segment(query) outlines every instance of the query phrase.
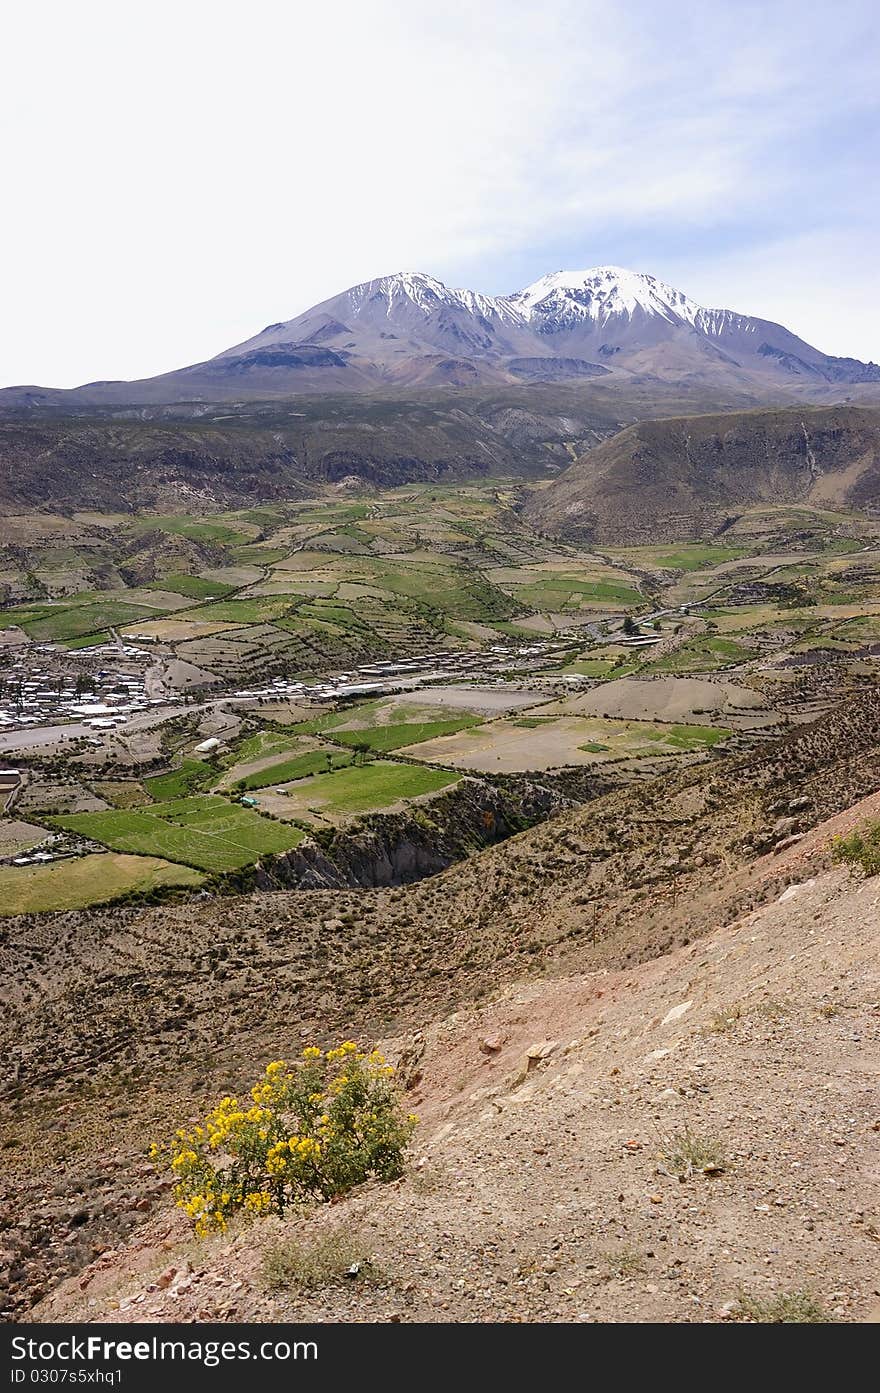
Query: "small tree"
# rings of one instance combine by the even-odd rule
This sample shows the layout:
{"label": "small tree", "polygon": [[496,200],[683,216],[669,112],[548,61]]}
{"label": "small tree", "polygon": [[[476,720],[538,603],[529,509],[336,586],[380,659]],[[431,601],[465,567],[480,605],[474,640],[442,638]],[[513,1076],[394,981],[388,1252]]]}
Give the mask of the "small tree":
{"label": "small tree", "polygon": [[629,636],[633,636],[639,633],[639,627],[630,614],[626,614],[623,623],[623,632]]}

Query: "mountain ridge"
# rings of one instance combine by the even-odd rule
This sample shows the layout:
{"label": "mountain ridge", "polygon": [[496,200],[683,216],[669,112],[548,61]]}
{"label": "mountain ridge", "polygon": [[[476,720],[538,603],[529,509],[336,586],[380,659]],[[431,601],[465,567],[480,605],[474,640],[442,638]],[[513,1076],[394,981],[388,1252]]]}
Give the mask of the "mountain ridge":
{"label": "mountain ridge", "polygon": [[60,403],[105,405],[288,396],[303,393],[373,393],[402,388],[433,389],[507,385],[531,373],[536,381],[600,377],[622,392],[652,382],[686,382],[713,390],[766,391],[823,400],[841,386],[880,387],[880,365],[823,353],[780,324],[727,309],[707,308],[654,276],[616,266],[600,266],[581,271],[556,271],[509,295],[491,296],[467,288],[451,288],[425,272],[398,272],[359,283],[287,320],[277,321],[204,362],[136,382],[101,381],[66,390],[25,386],[0,389],[0,407],[11,409]]}

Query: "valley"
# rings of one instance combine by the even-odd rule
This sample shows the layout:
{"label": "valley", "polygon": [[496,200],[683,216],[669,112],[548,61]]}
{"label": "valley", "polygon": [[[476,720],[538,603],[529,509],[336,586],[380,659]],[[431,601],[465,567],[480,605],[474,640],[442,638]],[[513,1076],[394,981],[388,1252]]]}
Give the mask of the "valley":
{"label": "valley", "polygon": [[[871,683],[880,649],[880,527],[861,515],[783,506],[745,510],[718,541],[592,549],[539,536],[522,515],[519,481],[497,481],[323,493],[248,510],[197,515],[18,514],[2,577],[8,603],[0,613],[0,741],[18,776],[7,800],[4,871],[11,913],[55,907],[63,867],[76,881],[78,906],[120,897],[177,898],[296,881],[338,883],[340,851],[368,827],[394,827],[397,850],[381,876],[417,878],[433,859],[400,857],[414,816],[456,819],[458,781],[474,780],[484,801],[487,842],[509,824],[495,807],[508,779],[540,788],[526,799],[537,818],[605,790],[758,747],[827,708],[836,693]],[[317,871],[307,858],[316,838],[334,840],[334,868]],[[150,859],[150,879],[100,874],[102,866],[136,866],[132,856]]]}
{"label": "valley", "polygon": [[[77,904],[127,896],[174,899],[317,875],[291,854],[321,837],[358,837],[361,827],[455,807],[451,794],[461,779],[476,780],[486,796],[512,778],[544,789],[539,815],[602,790],[759,747],[828,706],[816,687],[870,684],[880,650],[880,525],[859,514],[785,506],[744,511],[717,541],[591,549],[539,535],[523,514],[518,480],[497,481],[335,492],[245,510],[197,515],[15,515],[2,576],[8,602],[0,614],[0,741],[18,776],[7,798],[8,852],[4,861],[13,912],[54,906],[62,864],[78,877]],[[79,875],[79,862],[98,868],[102,859],[150,857],[159,870],[145,885]],[[486,840],[494,840],[494,813],[486,810]]]}

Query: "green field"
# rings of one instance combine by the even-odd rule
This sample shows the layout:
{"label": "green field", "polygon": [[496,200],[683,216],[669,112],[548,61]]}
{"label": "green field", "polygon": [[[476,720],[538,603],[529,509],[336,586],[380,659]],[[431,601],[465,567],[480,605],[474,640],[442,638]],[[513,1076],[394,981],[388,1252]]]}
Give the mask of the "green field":
{"label": "green field", "polygon": [[444,561],[424,552],[419,558],[402,562],[390,562],[387,558],[350,557],[338,561],[347,567],[346,573],[351,580],[360,578],[364,584],[387,591],[396,596],[413,601],[454,618],[476,620],[508,619],[516,610],[517,605],[505,592],[491,583],[479,570]]}
{"label": "green field", "polygon": [[99,631],[74,639],[65,641],[63,647],[68,650],[74,650],[91,647],[104,644],[112,641],[112,636],[109,631]]}
{"label": "green field", "polygon": [[340,818],[362,814],[389,806],[403,799],[433,793],[458,782],[461,776],[447,771],[380,760],[361,766],[353,766],[328,774],[319,774],[290,792],[296,799],[295,806],[305,814],[309,811],[317,811],[331,818]]}
{"label": "green field", "polygon": [[235,548],[234,555],[237,562],[254,564],[266,566],[271,566],[284,559],[289,554],[287,549],[280,547],[275,548],[261,544],[253,544]]}
{"label": "green field", "polygon": [[131,531],[135,536],[155,529],[199,541],[214,541],[222,543],[240,544],[252,541],[256,533],[254,527],[245,523],[243,527],[237,524],[234,517],[227,520],[219,518],[208,519],[182,515],[165,516],[143,516],[132,526]]}
{"label": "green field", "polygon": [[335,734],[339,727],[355,722],[359,726],[373,725],[373,719],[378,713],[383,704],[382,699],[375,699],[323,713],[306,721],[300,721],[291,726],[291,730],[304,735]]}
{"label": "green field", "polygon": [[197,759],[185,759],[180,767],[166,774],[150,777],[144,780],[144,784],[151,798],[158,803],[181,798],[193,793],[207,786],[215,776],[216,770],[210,763]]}
{"label": "green field", "polygon": [[68,601],[55,605],[17,607],[4,612],[1,623],[20,625],[30,637],[39,641],[56,641],[76,640],[95,635],[111,626],[116,627],[146,617],[154,617],[157,611],[119,600],[105,600],[100,602],[73,603]]}
{"label": "green field", "polygon": [[301,597],[291,593],[275,596],[257,596],[250,598],[227,600],[221,600],[186,611],[187,620],[202,621],[243,625],[259,623],[283,617]]}
{"label": "green field", "polygon": [[372,752],[383,753],[415,745],[444,735],[453,734],[481,723],[479,718],[465,716],[446,720],[392,723],[351,730],[337,730],[332,732],[333,739],[352,746],[367,745]]}
{"label": "green field", "polygon": [[278,754],[288,754],[295,746],[296,742],[292,742],[290,736],[270,730],[258,730],[237,743],[233,753],[224,757],[223,763],[228,768]]}
{"label": "green field", "polygon": [[172,574],[159,581],[151,582],[146,588],[153,590],[168,591],[199,600],[221,598],[234,588],[221,582],[187,574]]}
{"label": "green field", "polygon": [[855,617],[851,619],[838,621],[829,627],[828,633],[836,636],[845,641],[857,641],[869,643],[880,640],[880,614],[875,614]]}
{"label": "green field", "polygon": [[304,834],[288,825],[271,822],[254,811],[210,795],[157,804],[147,809],[76,814],[52,819],[54,824],[90,837],[117,851],[160,857],[211,872],[234,870],[253,863],[263,854],[281,852],[294,847]]}
{"label": "green field", "polygon": [[614,665],[612,661],[604,659],[582,659],[566,665],[562,669],[563,675],[580,675],[595,678],[604,678],[610,674]]}
{"label": "green field", "polygon": [[260,789],[272,785],[290,782],[345,767],[353,763],[354,755],[339,751],[314,750],[286,760],[281,760],[263,769],[247,775],[236,781],[236,787],[245,790]]}
{"label": "green field", "polygon": [[482,723],[483,717],[467,712],[437,716],[438,708],[416,702],[400,703],[379,698],[329,712],[292,727],[300,734],[323,734],[334,741],[355,747],[364,746],[374,753],[384,753],[414,745],[444,735],[456,733]]}
{"label": "green field", "polygon": [[576,577],[550,572],[546,578],[533,583],[508,585],[504,588],[524,605],[542,612],[561,612],[567,609],[588,607],[589,602],[625,607],[638,606],[644,598],[637,589],[622,583],[606,581],[583,581]]}
{"label": "green field", "polygon": [[199,872],[185,865],[173,865],[153,857],[95,853],[84,857],[67,859],[51,864],[22,867],[0,867],[0,914],[18,914],[77,909],[103,902],[129,891],[147,891],[164,885],[197,886],[204,880]]}
{"label": "green field", "polygon": [[609,550],[624,562],[673,570],[688,571],[706,569],[753,554],[755,549],[744,546],[732,546],[721,544],[683,543],[668,548],[651,546]]}

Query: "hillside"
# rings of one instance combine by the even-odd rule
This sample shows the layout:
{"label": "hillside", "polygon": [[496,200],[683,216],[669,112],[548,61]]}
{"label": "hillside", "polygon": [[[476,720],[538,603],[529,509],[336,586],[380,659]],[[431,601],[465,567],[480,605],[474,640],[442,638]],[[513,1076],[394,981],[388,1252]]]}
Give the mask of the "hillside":
{"label": "hillside", "polygon": [[295,410],[268,408],[174,418],[135,419],[95,413],[84,416],[30,415],[0,418],[0,501],[15,512],[41,508],[210,509],[298,496],[304,485],[333,484],[349,479],[382,486],[418,481],[542,474],[561,469],[574,455],[614,432],[620,421],[605,407],[546,397],[541,401],[521,391],[453,403],[427,400],[302,401]]}
{"label": "hillside", "polygon": [[532,498],[526,509],[527,519],[543,533],[580,541],[627,543],[707,537],[724,531],[738,512],[754,504],[807,503],[817,508],[875,510],[880,504],[880,411],[847,406],[734,413],[645,421],[628,428],[577,460],[559,477]]}
{"label": "hillside", "polygon": [[335,484],[350,478],[379,486],[485,477],[545,477],[559,473],[576,457],[640,418],[711,409],[732,410],[774,399],[772,392],[708,390],[688,383],[633,380],[623,396],[600,382],[530,382],[487,389],[461,388],[453,397],[437,390],[368,396],[301,396],[293,403],[239,401],[217,408],[191,401],[170,407],[96,408],[65,401],[12,409],[0,391],[0,501],[16,512],[51,506],[69,508],[213,509],[297,495],[302,485]]}
{"label": "hillside", "polygon": [[[144,1155],[145,1145],[221,1093],[243,1087],[265,1060],[295,1051],[305,1040],[374,1039],[417,1030],[492,997],[505,982],[599,973],[586,988],[562,989],[571,1012],[557,1023],[553,1001],[529,1015],[530,987],[516,1015],[499,1015],[506,1074],[526,1035],[559,1040],[549,1057],[552,1079],[565,1044],[599,1025],[603,1053],[569,1051],[585,1073],[554,1127],[544,1113],[530,1153],[520,1151],[530,1109],[501,1136],[488,1127],[472,1155],[488,1177],[481,1184],[450,1149],[444,1246],[468,1272],[482,1257],[469,1203],[470,1175],[495,1228],[499,1210],[510,1215],[526,1164],[508,1165],[508,1153],[543,1158],[531,1176],[560,1166],[558,1200],[537,1189],[542,1219],[557,1213],[600,1254],[630,1237],[608,1212],[625,1141],[637,1140],[624,1211],[611,1206],[639,1235],[657,1186],[674,1215],[687,1191],[653,1177],[651,1112],[666,1116],[665,1087],[686,1086],[694,1107],[682,1117],[696,1128],[721,1127],[736,1160],[718,1189],[728,1249],[752,1242],[744,1222],[781,1199],[779,1240],[762,1242],[795,1264],[816,1239],[803,1237],[805,1215],[821,1237],[829,1223],[851,1243],[821,1267],[857,1317],[865,1308],[863,1247],[871,1247],[863,1178],[850,1205],[815,1211],[788,1195],[791,1161],[818,1166],[827,1131],[843,1138],[855,1168],[869,1122],[859,1065],[838,1067],[854,1035],[866,1039],[877,988],[864,977],[865,916],[844,914],[837,929],[826,908],[847,884],[840,874],[786,954],[748,950],[748,962],[714,960],[702,940],[808,877],[807,849],[827,845],[827,821],[880,789],[880,700],[870,685],[827,716],[742,758],[714,761],[609,793],[415,885],[394,890],[293,892],[207,899],[195,916],[185,905],[20,917],[3,925],[2,970],[11,987],[0,1043],[7,1070],[2,1139],[11,1139],[2,1185],[5,1279],[13,1311],[23,1312],[67,1275],[79,1275],[95,1258],[124,1276],[129,1257],[110,1254],[153,1213],[174,1253],[180,1231]],[[694,1036],[692,1070],[649,1085],[634,1069],[673,1035],[653,1021],[689,999],[700,1002],[685,1027],[710,1025],[714,1008],[748,1004],[729,1056]],[[469,1063],[444,1084],[440,1060],[426,1075],[426,1128],[448,1089],[466,1106],[489,1066]],[[832,1031],[836,1093],[805,1081],[786,1064]],[[667,974],[654,960],[674,953],[669,983],[618,1020],[611,1011],[620,974],[640,991]],[[669,1265],[686,1262],[674,1245],[700,1242],[713,1212],[681,1210],[691,1236],[679,1238],[670,1219],[649,1243],[671,1242]],[[794,997],[791,1037],[764,1036],[776,1014],[750,1011],[778,1000]],[[49,1135],[55,1158],[53,1193],[48,1196],[39,1164]],[[805,951],[813,927],[830,935],[827,955]],[[708,1112],[700,1069],[721,1069]],[[746,1062],[766,1058],[772,1044],[772,1086]],[[425,1150],[443,1164],[445,1155],[435,1130],[426,1133]],[[475,1056],[484,1017],[464,1017]],[[597,1203],[576,1225],[566,1203]],[[774,1129],[784,1110],[792,1129],[781,1144]],[[596,1155],[577,1180],[569,1163]],[[460,1272],[444,1258],[444,1281],[458,1282]],[[858,1178],[834,1165],[836,1186]],[[875,891],[857,904],[876,915]],[[854,1210],[863,1211],[865,1229],[848,1225]],[[94,983],[100,986],[102,1011],[91,1009]],[[506,1167],[512,1191],[491,1179]],[[596,990],[610,997],[594,1018]],[[585,1110],[582,1084],[597,1088]],[[544,1315],[540,1287],[533,1310]],[[839,952],[834,934],[850,935]]]}
{"label": "hillside", "polygon": [[[878,1319],[875,1138],[879,1121],[870,1081],[878,1068],[876,935],[880,924],[876,887],[840,871],[817,874],[812,856],[795,858],[756,865],[754,883],[785,873],[793,884],[761,908],[639,968],[509,982],[487,999],[384,1046],[415,1078],[408,1097],[420,1116],[412,1174],[392,1187],[370,1187],[313,1218],[266,1221],[241,1233],[193,1245],[185,1218],[163,1206],[128,1244],[101,1256],[38,1306],[41,1320],[131,1321],[445,1321],[706,1322],[774,1317],[774,1302],[787,1297],[819,1321]],[[268,1281],[291,1244],[318,1262],[334,1238],[341,1251],[314,1289]],[[358,1281],[345,1276],[350,1261],[362,1264]],[[717,1169],[701,1172],[700,1145]]]}

